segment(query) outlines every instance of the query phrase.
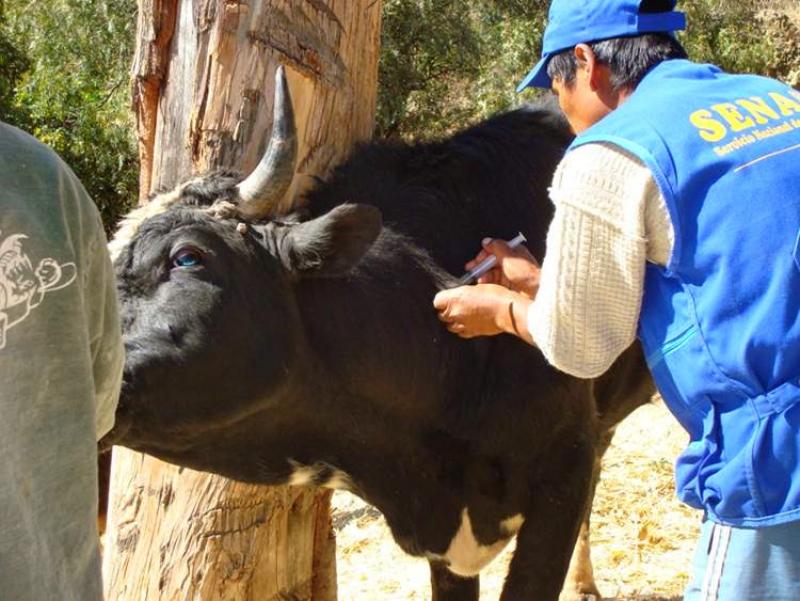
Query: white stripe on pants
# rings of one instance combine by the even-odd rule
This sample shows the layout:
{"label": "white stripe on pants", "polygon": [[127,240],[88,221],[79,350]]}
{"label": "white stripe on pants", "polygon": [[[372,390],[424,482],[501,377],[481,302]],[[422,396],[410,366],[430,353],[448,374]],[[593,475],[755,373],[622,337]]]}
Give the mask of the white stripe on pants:
{"label": "white stripe on pants", "polygon": [[731,535],[731,526],[713,524],[705,576],[700,599],[702,601],[717,601],[719,593],[724,564],[730,541]]}

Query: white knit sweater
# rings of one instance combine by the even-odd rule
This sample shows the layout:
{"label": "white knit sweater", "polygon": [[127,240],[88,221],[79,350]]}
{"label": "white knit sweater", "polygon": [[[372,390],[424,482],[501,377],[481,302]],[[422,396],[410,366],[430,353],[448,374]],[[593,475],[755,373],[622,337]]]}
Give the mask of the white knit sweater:
{"label": "white knit sweater", "polygon": [[548,232],[546,256],[543,261],[540,288],[528,315],[528,327],[534,340],[549,362],[558,369],[579,377],[595,377],[604,372],[635,339],[642,298],[646,261],[666,266],[673,247],[674,231],[664,200],[648,168],[634,156],[615,146],[604,144],[587,144],[572,151],[563,159],[554,176],[550,196],[555,205],[555,216]]}

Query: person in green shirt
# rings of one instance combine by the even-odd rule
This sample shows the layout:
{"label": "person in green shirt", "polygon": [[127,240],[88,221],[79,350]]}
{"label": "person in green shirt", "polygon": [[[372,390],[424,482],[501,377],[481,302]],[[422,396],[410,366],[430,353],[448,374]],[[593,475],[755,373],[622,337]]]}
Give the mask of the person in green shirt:
{"label": "person in green shirt", "polygon": [[97,512],[97,440],[112,428],[120,386],[124,356],[113,274],[99,213],[75,175],[53,151],[16,128],[0,123],[0,598],[6,601],[100,601],[102,597]]}

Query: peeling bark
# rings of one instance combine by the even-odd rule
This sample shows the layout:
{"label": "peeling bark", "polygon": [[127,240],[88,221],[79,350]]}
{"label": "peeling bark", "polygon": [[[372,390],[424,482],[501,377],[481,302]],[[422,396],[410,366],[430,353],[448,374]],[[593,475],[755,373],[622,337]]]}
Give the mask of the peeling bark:
{"label": "peeling bark", "polygon": [[147,197],[151,183],[158,103],[163,81],[166,77],[169,58],[169,49],[174,31],[178,0],[140,0],[137,27],[137,46],[132,69],[132,109],[135,115],[139,146],[140,172],[140,205]]}
{"label": "peeling bark", "polygon": [[266,146],[271,118],[273,86],[272,75],[278,64],[286,64],[301,134],[298,173],[293,191],[302,190],[302,177],[325,174],[346,155],[355,142],[368,139],[373,131],[377,84],[377,65],[380,37],[380,1],[359,0],[173,0],[178,3],[169,56],[168,84],[158,89],[152,176],[144,190],[171,188],[187,175],[218,166],[232,167],[245,172],[254,167]]}
{"label": "peeling bark", "polygon": [[[286,204],[293,203],[312,177],[324,176],[345,157],[355,143],[371,137],[376,102],[381,3],[374,0],[140,0],[139,39],[133,71],[133,102],[140,144],[142,198],[157,189],[169,189],[190,175],[221,167],[248,172],[257,164],[268,142],[272,119],[274,74],[278,64],[286,64],[299,133],[299,161]],[[103,571],[107,598],[116,601],[202,600],[239,601],[335,601],[335,542],[330,525],[329,492],[285,487],[255,487],[172,466],[122,448],[114,448],[107,534]]]}

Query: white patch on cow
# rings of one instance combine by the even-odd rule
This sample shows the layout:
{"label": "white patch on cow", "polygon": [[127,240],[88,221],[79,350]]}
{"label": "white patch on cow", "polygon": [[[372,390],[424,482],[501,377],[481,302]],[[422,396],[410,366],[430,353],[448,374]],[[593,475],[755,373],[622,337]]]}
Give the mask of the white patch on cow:
{"label": "white patch on cow", "polygon": [[465,508],[462,512],[461,526],[453,538],[447,551],[442,559],[447,560],[449,570],[455,574],[464,577],[472,577],[478,575],[503,549],[522,525],[524,519],[520,514],[501,522],[501,530],[507,537],[487,546],[481,545],[476,539],[474,535],[468,509]]}
{"label": "white patch on cow", "polygon": [[297,465],[294,470],[289,479],[288,484],[292,486],[307,486],[313,484],[316,471],[310,467]]}
{"label": "white patch on cow", "polygon": [[505,533],[508,537],[515,535],[521,528],[525,521],[524,517],[520,514],[518,514],[501,522],[501,531]]}
{"label": "white patch on cow", "polygon": [[351,477],[346,473],[338,469],[333,468],[333,471],[326,481],[320,483],[320,474],[332,468],[326,464],[304,465],[294,460],[289,461],[294,470],[289,479],[288,484],[292,486],[319,486],[330,489],[352,491],[354,488]]}
{"label": "white patch on cow", "polygon": [[121,221],[113,238],[108,245],[108,249],[113,262],[133,239],[143,223],[150,218],[165,212],[180,199],[186,186],[204,178],[198,177],[183,183],[171,191],[156,196],[146,204],[129,212]]}
{"label": "white patch on cow", "polygon": [[322,485],[324,488],[328,488],[336,490],[343,490],[351,492],[354,490],[354,486],[351,477],[346,473],[340,470],[336,470],[330,480]]}

